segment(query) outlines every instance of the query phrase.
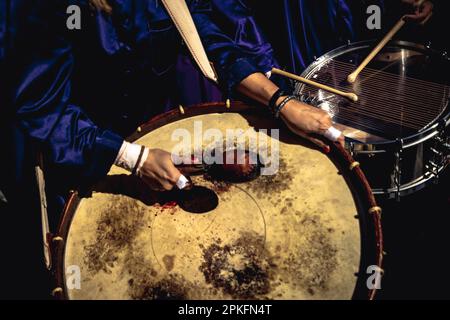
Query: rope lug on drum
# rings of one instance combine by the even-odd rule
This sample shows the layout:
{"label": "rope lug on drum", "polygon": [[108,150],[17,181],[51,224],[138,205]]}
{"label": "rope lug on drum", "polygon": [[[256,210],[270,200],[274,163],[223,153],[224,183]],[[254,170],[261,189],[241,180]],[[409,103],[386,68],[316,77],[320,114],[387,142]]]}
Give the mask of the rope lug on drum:
{"label": "rope lug on drum", "polygon": [[360,163],[356,161],[355,161],[349,166],[349,170],[352,171],[356,168],[359,167],[360,167]]}
{"label": "rope lug on drum", "polygon": [[55,298],[55,296],[63,293],[63,288],[59,287],[55,288],[52,292],[52,296],[54,296]]}
{"label": "rope lug on drum", "polygon": [[378,206],[375,206],[369,209],[369,214],[374,214],[381,215],[382,211],[382,208]]}
{"label": "rope lug on drum", "polygon": [[58,236],[59,237],[54,237],[52,240],[52,242],[62,242],[65,240],[63,238]]}

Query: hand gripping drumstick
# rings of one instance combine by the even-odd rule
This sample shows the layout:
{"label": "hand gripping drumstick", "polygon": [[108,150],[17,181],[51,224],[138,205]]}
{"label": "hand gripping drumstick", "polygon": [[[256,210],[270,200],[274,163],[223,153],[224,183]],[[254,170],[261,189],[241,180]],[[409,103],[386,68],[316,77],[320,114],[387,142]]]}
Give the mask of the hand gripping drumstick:
{"label": "hand gripping drumstick", "polygon": [[320,83],[304,78],[288,72],[275,68],[273,68],[272,71],[273,74],[276,74],[299,81],[318,88],[344,97],[356,102],[359,100],[358,96],[354,93],[348,93]]}
{"label": "hand gripping drumstick", "polygon": [[[404,15],[387,34],[359,66],[356,70],[347,77],[347,81],[350,83],[354,83],[359,75],[362,71],[375,57],[379,53],[401,28],[405,25],[406,21]],[[419,0],[416,5],[420,7],[425,0]],[[424,22],[428,20],[432,16],[430,14]]]}

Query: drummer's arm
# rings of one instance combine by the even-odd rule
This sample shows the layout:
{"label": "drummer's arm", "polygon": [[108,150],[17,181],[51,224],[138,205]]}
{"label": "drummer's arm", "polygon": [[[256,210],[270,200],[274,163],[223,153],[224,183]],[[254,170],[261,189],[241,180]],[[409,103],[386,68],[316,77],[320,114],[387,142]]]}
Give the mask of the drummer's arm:
{"label": "drummer's arm", "polygon": [[[60,26],[65,26],[65,20],[61,20],[60,16],[55,14],[60,8],[56,8],[52,11],[46,11],[49,1],[43,1],[31,10],[29,19],[18,22],[21,32],[14,40],[18,43],[24,43],[27,47],[16,53],[17,61],[21,61],[20,66],[14,66],[17,79],[16,83],[13,87],[13,101],[18,124],[29,137],[43,148],[48,161],[61,168],[67,169],[67,173],[72,173],[82,181],[91,181],[102,177],[108,172],[116,157],[123,142],[122,138],[111,131],[103,130],[96,126],[79,107],[71,102],[71,81],[74,64],[71,45],[65,36],[65,31]],[[45,37],[45,41],[38,42]]]}
{"label": "drummer's arm", "polygon": [[[239,1],[228,1],[210,0],[211,6],[193,12],[193,17],[208,55],[214,62],[221,84],[224,88],[226,93],[230,95],[237,91],[267,106],[273,95],[278,89],[277,85],[269,79],[272,68],[277,65],[271,45],[264,38],[249,10]],[[325,146],[320,141],[309,136],[310,133],[323,134],[333,125],[327,113],[292,99],[281,111],[281,116],[290,129],[296,133],[309,139],[320,145]],[[278,106],[285,97],[284,96],[276,101]]]}
{"label": "drummer's arm", "polygon": [[[87,186],[106,176],[114,163],[129,171],[135,171],[147,182],[151,180],[166,189],[171,189],[179,179],[180,173],[173,164],[169,154],[160,150],[150,150],[125,142],[123,138],[111,131],[102,129],[94,124],[80,106],[73,103],[71,94],[74,63],[71,44],[61,32],[60,26],[64,25],[54,13],[43,9],[45,5],[33,7],[32,18],[35,23],[24,22],[21,29],[23,36],[34,35],[31,39],[14,39],[27,44],[27,48],[17,53],[17,59],[21,61],[21,66],[16,68],[18,80],[13,89],[14,103],[18,124],[27,135],[44,149],[47,160],[53,165],[63,169],[74,178],[71,182],[77,186]],[[39,37],[46,37],[45,43],[39,43]]]}
{"label": "drummer's arm", "polygon": [[[326,145],[320,140],[311,136],[311,134],[317,134],[324,135],[329,128],[333,126],[332,120],[326,112],[293,99],[289,101],[281,111],[280,115],[283,120],[290,129],[290,130],[299,135],[306,138],[321,147],[327,149]],[[279,89],[277,85],[271,81],[263,73],[254,73],[247,77],[237,86],[237,90],[249,97],[265,105],[268,105],[274,94]],[[279,106],[287,96],[282,96],[276,101],[275,105]],[[344,137],[340,136],[339,141],[342,145],[344,142]]]}
{"label": "drummer's arm", "polygon": [[432,1],[424,1],[423,5],[418,6],[416,5],[417,1],[418,0],[403,0],[401,1],[412,5],[415,6],[415,10],[414,14],[409,14],[404,16],[407,20],[414,21],[420,23],[424,23],[431,16],[433,12],[434,6]]}

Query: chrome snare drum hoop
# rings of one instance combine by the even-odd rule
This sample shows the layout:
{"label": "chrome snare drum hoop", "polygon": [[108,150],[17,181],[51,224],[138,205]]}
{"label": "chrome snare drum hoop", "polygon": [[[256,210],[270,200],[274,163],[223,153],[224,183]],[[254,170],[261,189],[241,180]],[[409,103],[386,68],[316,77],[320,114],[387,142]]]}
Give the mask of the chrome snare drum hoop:
{"label": "chrome snare drum hoop", "polygon": [[[280,131],[280,172],[274,177],[262,177],[250,182],[234,184],[216,184],[203,177],[196,177],[195,184],[207,186],[215,191],[219,199],[218,207],[205,215],[191,214],[177,206],[148,202],[134,180],[116,167],[90,197],[81,197],[75,192],[67,203],[53,248],[57,287],[54,292],[57,297],[71,299],[323,299],[373,299],[377,288],[375,279],[382,272],[383,246],[381,223],[381,211],[359,166],[341,146],[334,145],[329,156],[303,144],[302,140],[287,131]],[[156,118],[140,128],[129,140],[167,149],[171,143],[168,133],[175,129],[191,130],[193,122],[203,120],[204,128],[278,128],[279,124],[258,108],[234,102],[230,109],[221,103],[198,106],[180,111],[173,111]],[[79,266],[82,280],[79,290],[70,286],[71,275],[66,269],[74,265]],[[125,186],[124,193],[116,192]]]}
{"label": "chrome snare drum hoop", "polygon": [[421,45],[400,41],[391,41],[364,71],[353,85],[347,83],[346,78],[366,56],[375,43],[371,41],[364,41],[337,48],[318,59],[303,72],[302,76],[347,91],[354,91],[360,98],[359,103],[350,103],[346,100],[298,82],[296,89],[298,94],[308,94],[318,97],[322,102],[320,107],[329,112],[336,124],[344,133],[347,139],[349,151],[362,166],[375,194],[397,197],[409,194],[419,190],[438,178],[441,173],[448,165],[449,146],[448,129],[450,122],[450,108],[449,104],[450,90],[449,81],[450,63],[447,57]]}

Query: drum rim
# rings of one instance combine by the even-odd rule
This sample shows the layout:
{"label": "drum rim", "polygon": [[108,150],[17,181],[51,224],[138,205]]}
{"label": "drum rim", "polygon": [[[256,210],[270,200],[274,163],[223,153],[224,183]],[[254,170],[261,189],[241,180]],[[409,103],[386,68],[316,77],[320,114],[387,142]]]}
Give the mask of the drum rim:
{"label": "drum rim", "polygon": [[[437,129],[443,122],[444,126],[450,126],[450,96],[447,100],[447,105],[441,113],[430,123],[415,134],[400,139],[404,148],[412,147],[432,138],[438,133]],[[354,42],[341,46],[330,51],[318,58],[312,63],[302,72],[301,76],[308,79],[311,72],[322,65],[326,61],[334,58],[357,49],[373,45],[379,40],[367,40],[363,41]],[[394,46],[398,46],[411,49],[438,56],[442,59],[445,59],[435,50],[427,47],[421,44],[399,40],[390,40],[386,46],[386,48]],[[387,140],[382,142],[360,143],[359,144],[379,146],[383,146],[388,147],[392,145],[398,145],[399,141],[397,140]]]}
{"label": "drum rim", "polygon": [[[340,169],[346,168],[346,174],[342,173],[351,192],[358,209],[358,216],[360,221],[361,249],[359,272],[365,273],[367,266],[372,265],[376,266],[382,271],[384,253],[383,248],[383,237],[381,221],[381,210],[378,206],[371,188],[359,165],[342,146],[336,143],[331,145],[330,160]],[[65,258],[66,240],[70,231],[71,224],[82,198],[77,191],[72,191],[63,210],[56,234],[52,235],[52,241],[51,250],[53,263],[51,272],[55,282],[55,288],[52,293],[56,299],[69,299],[65,281]],[[126,140],[134,141],[159,128],[166,124],[200,115],[219,113],[254,112],[262,113],[262,106],[251,106],[241,102],[233,102],[231,109],[226,103],[216,102],[196,105],[185,109],[181,107],[157,116],[144,124]],[[353,299],[366,299],[373,300],[378,289],[369,289],[366,285],[366,278],[361,274],[357,274],[357,283],[353,295]],[[369,248],[372,253],[370,257],[366,257],[365,248]],[[371,240],[367,235],[368,231],[374,235]]]}

